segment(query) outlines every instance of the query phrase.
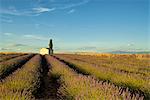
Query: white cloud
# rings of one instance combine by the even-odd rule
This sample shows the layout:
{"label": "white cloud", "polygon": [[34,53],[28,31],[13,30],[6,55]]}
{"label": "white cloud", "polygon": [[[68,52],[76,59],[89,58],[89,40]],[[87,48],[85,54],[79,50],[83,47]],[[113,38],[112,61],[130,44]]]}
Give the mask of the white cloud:
{"label": "white cloud", "polygon": [[31,39],[40,40],[48,40],[48,38],[40,36],[27,34],[28,35],[23,35],[23,37]]}
{"label": "white cloud", "polygon": [[[81,0],[74,2],[73,2],[70,0],[66,1],[68,0],[61,0],[63,1],[55,0],[48,0],[44,1],[47,3],[43,3],[43,0],[38,0],[35,2],[33,2],[34,7],[30,5],[26,5],[22,8],[19,8],[19,9],[15,6],[13,6],[5,8],[1,8],[0,10],[0,14],[14,15],[17,16],[37,16],[43,13],[50,12],[56,10],[62,10],[71,8],[83,5],[91,1],[92,0]],[[73,8],[72,11],[69,12],[72,13],[74,12]],[[11,20],[8,20],[8,22],[11,22]],[[26,8],[28,9],[23,9]]]}
{"label": "white cloud", "polygon": [[46,12],[50,12],[55,10],[55,8],[47,8],[41,7],[35,8],[31,8],[27,10],[28,9],[23,9],[19,10],[21,9],[16,9],[14,6],[13,8],[5,9],[0,9],[0,14],[14,15],[17,16],[37,16],[41,14]]}
{"label": "white cloud", "polygon": [[0,13],[2,14],[15,15],[21,15],[23,13],[21,12],[19,13],[15,8],[15,7],[11,8],[5,9],[0,9]]}
{"label": "white cloud", "polygon": [[135,43],[130,43],[126,45],[130,47],[135,45],[133,44]]}
{"label": "white cloud", "polygon": [[1,19],[2,22],[11,23],[14,21],[10,19]]}
{"label": "white cloud", "polygon": [[12,23],[13,21],[10,17],[4,16],[3,17],[1,14],[0,19],[1,22]]}
{"label": "white cloud", "polygon": [[59,7],[59,9],[66,9],[75,7],[83,5],[89,2],[91,0],[83,0],[77,3],[75,3],[69,4],[65,6]]}
{"label": "white cloud", "polygon": [[24,47],[29,45],[18,43],[13,43],[15,44],[11,44],[10,47]]}
{"label": "white cloud", "polygon": [[13,35],[13,33],[3,33],[4,35],[9,36]]}
{"label": "white cloud", "polygon": [[35,25],[35,29],[36,27],[37,29],[42,27],[43,28],[47,27],[45,28],[51,28],[55,26],[54,24],[50,24],[40,23],[36,23]]}
{"label": "white cloud", "polygon": [[40,7],[38,8],[33,8],[33,11],[37,12],[35,13],[40,13],[53,11],[57,8],[48,8]]}
{"label": "white cloud", "polygon": [[68,14],[74,13],[76,10],[74,9],[72,9],[68,11]]}
{"label": "white cloud", "polygon": [[87,46],[83,47],[77,48],[77,50],[97,50],[98,48],[94,46]]}
{"label": "white cloud", "polygon": [[0,48],[0,50],[11,50],[11,48]]}
{"label": "white cloud", "polygon": [[20,51],[21,49],[22,48],[17,48],[16,50]]}

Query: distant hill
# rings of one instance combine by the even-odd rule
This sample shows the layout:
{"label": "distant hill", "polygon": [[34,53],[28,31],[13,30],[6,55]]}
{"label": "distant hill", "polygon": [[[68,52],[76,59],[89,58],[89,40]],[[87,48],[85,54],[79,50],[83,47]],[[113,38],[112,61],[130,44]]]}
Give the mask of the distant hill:
{"label": "distant hill", "polygon": [[141,52],[133,51],[112,51],[107,53],[118,54],[150,54],[150,51],[139,51]]}

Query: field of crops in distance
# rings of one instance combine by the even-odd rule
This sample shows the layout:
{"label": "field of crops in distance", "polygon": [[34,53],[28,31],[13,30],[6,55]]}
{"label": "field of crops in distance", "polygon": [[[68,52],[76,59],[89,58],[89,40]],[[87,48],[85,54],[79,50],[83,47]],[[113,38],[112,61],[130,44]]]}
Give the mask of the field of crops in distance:
{"label": "field of crops in distance", "polygon": [[131,54],[133,55],[106,54],[96,55],[67,54],[63,54],[45,55],[36,54],[28,53],[30,54],[19,53],[14,54],[0,54],[0,100],[150,100],[150,55],[146,54],[140,55]]}

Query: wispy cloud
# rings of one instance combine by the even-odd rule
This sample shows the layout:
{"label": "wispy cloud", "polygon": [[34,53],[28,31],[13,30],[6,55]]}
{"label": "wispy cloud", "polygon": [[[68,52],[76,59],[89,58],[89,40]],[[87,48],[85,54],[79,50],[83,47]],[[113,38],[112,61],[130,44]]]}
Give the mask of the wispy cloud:
{"label": "wispy cloud", "polygon": [[40,7],[38,8],[33,8],[33,11],[37,12],[35,13],[40,13],[53,11],[57,8],[48,8]]}
{"label": "wispy cloud", "polygon": [[87,46],[83,47],[77,48],[77,50],[81,50],[90,51],[90,50],[94,51],[98,50],[98,48],[94,46]]}
{"label": "wispy cloud", "polygon": [[39,24],[39,22],[35,24],[35,28],[42,28],[40,27],[46,28],[44,27],[48,28],[51,28],[55,26],[54,24],[50,24],[42,23],[40,22]]}
{"label": "wispy cloud", "polygon": [[10,17],[4,16],[3,17],[1,14],[0,19],[1,22],[12,23],[13,21]]}
{"label": "wispy cloud", "polygon": [[[37,16],[43,13],[50,12],[57,10],[62,10],[71,8],[83,5],[91,1],[89,0],[81,0],[74,2],[70,1],[70,0],[68,1],[64,0],[60,1],[56,0],[47,0],[45,1],[41,0],[37,0],[36,2],[36,6],[34,3],[33,5],[35,6],[32,6],[26,5],[21,8],[16,8],[18,7],[14,6],[3,8],[0,9],[0,14],[12,15],[19,16]],[[76,10],[73,9],[71,10],[69,10],[71,11],[67,13],[72,13]],[[11,22],[11,20],[6,20],[9,22]],[[16,0],[15,2],[17,2]],[[43,3],[44,2],[46,3]],[[25,9],[26,8],[28,9]]]}
{"label": "wispy cloud", "polygon": [[28,46],[28,45],[18,43],[10,45],[10,47],[23,47]]}
{"label": "wispy cloud", "polygon": [[14,15],[21,15],[25,12],[21,12],[17,11],[18,10],[14,7],[10,7],[6,9],[5,7],[5,9],[3,8],[0,9],[0,11],[1,14]]}
{"label": "wispy cloud", "polygon": [[15,34],[12,33],[2,33],[7,36],[11,36]]}
{"label": "wispy cloud", "polygon": [[1,22],[12,23],[14,21],[10,19],[1,19],[0,18]]}
{"label": "wispy cloud", "polygon": [[74,3],[68,4],[64,6],[58,7],[60,9],[66,9],[75,7],[83,5],[90,2],[90,0],[81,0],[80,2],[76,3]]}
{"label": "wispy cloud", "polygon": [[46,12],[50,12],[55,10],[55,8],[47,8],[41,7],[26,9],[22,9],[20,10],[14,7],[7,9],[0,9],[0,14],[14,15],[19,16],[37,16],[41,14]]}
{"label": "wispy cloud", "polygon": [[130,43],[126,45],[129,47],[134,46],[134,43]]}
{"label": "wispy cloud", "polygon": [[22,36],[29,39],[42,40],[49,40],[47,39],[49,38],[45,37],[34,35],[26,34],[28,35],[24,35]]}
{"label": "wispy cloud", "polygon": [[72,9],[68,11],[68,14],[74,13],[76,10],[74,9]]}
{"label": "wispy cloud", "polygon": [[11,50],[11,48],[0,48],[0,50],[3,50],[1,51],[6,50]]}
{"label": "wispy cloud", "polygon": [[16,50],[20,51],[21,49],[22,48],[17,48]]}

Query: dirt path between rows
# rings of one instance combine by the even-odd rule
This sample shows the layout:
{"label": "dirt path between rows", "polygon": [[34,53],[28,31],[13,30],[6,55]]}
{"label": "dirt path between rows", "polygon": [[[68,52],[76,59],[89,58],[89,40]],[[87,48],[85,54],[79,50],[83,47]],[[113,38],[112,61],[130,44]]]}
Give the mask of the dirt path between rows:
{"label": "dirt path between rows", "polygon": [[36,96],[36,99],[45,100],[58,100],[57,94],[57,90],[59,87],[60,86],[58,82],[57,83],[58,78],[53,77],[53,76],[50,72],[50,68],[51,68],[46,61],[45,57],[43,55],[42,57],[42,65],[43,69],[41,79],[41,85]]}

